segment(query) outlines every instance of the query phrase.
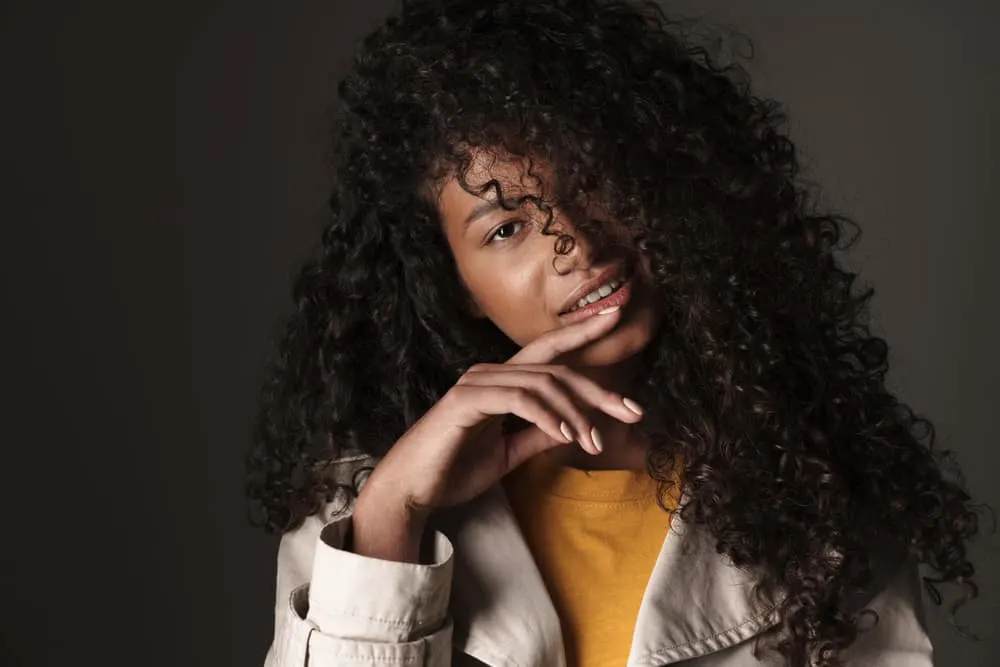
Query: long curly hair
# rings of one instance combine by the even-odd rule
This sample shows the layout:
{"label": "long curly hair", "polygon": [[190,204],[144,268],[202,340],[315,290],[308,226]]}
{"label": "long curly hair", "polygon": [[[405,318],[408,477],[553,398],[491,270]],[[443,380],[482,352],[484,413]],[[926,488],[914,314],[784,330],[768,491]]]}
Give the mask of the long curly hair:
{"label": "long curly hair", "polygon": [[[978,532],[976,510],[945,453],[937,450],[933,426],[886,390],[887,344],[868,329],[871,294],[836,258],[857,240],[857,226],[844,216],[822,211],[805,183],[780,105],[752,94],[740,64],[723,64],[689,34],[690,23],[665,16],[657,4],[604,0],[435,1],[410,3],[366,38],[338,90],[328,221],[317,249],[293,283],[295,310],[287,322],[263,387],[248,464],[252,520],[273,532],[289,531],[331,499],[334,490],[323,465],[353,452],[380,456],[477,361],[503,362],[515,348],[489,321],[472,317],[427,184],[467,172],[476,149],[554,166],[562,202],[598,199],[630,245],[645,257],[664,319],[644,355],[636,398],[648,407],[641,427],[651,443],[647,468],[667,494],[675,461],[682,461],[683,519],[709,530],[720,553],[760,574],[759,594],[777,601],[781,621],[767,642],[791,664],[832,664],[860,630],[840,603],[871,581],[875,544],[889,540],[933,571],[924,579],[938,603],[936,583],[958,583],[958,602],[976,596],[966,544]],[[583,232],[609,235],[597,221],[583,221]]]}

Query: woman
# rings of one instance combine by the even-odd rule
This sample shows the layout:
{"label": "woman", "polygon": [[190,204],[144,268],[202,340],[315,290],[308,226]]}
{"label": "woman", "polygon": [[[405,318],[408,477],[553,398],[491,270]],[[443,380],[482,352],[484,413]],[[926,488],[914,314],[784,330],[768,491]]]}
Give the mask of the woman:
{"label": "woman", "polygon": [[412,3],[369,36],[341,85],[329,222],[318,254],[297,277],[292,315],[263,395],[247,486],[261,525],[283,533],[278,560],[276,624],[268,665],[659,665],[690,659],[693,667],[749,665],[929,665],[932,655],[919,606],[918,563],[927,567],[925,583],[958,582],[960,600],[975,594],[965,545],[977,530],[970,498],[940,466],[931,426],[886,390],[887,348],[865,325],[871,290],[860,290],[834,254],[850,245],[846,219],[816,211],[798,177],[798,164],[777,105],[752,95],[651,4],[590,0],[450,1]]}

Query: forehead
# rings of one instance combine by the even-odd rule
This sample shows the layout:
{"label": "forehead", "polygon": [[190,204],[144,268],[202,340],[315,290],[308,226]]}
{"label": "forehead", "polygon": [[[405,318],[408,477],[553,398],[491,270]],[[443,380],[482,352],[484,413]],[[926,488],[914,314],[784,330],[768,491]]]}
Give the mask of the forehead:
{"label": "forehead", "polygon": [[555,187],[552,169],[545,163],[539,160],[484,150],[479,150],[472,153],[468,164],[464,171],[452,171],[437,184],[436,205],[446,224],[462,222],[479,206],[485,202],[496,202],[499,196],[506,202],[514,204],[525,197],[548,199],[554,197]]}

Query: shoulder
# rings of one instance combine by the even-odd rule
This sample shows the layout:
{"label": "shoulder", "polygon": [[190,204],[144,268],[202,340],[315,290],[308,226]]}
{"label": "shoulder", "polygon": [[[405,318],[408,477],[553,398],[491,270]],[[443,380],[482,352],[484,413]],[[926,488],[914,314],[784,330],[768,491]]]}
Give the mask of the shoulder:
{"label": "shoulder", "polygon": [[846,664],[911,665],[915,667],[932,664],[932,646],[928,632],[921,591],[921,577],[917,561],[911,558],[884,561],[877,569],[872,584],[864,592],[847,601],[848,610],[855,614],[860,632],[857,638],[845,652]]}
{"label": "shoulder", "polygon": [[866,585],[845,596],[842,603],[843,611],[854,614],[862,611],[887,596],[893,595],[911,597],[915,594],[919,601],[919,579],[918,564],[915,558],[907,553],[906,549],[899,543],[887,540],[874,540],[869,543],[866,556],[871,566],[871,576]]}
{"label": "shoulder", "polygon": [[281,536],[278,552],[277,602],[279,606],[285,603],[291,591],[309,581],[320,533],[330,524],[342,524],[341,529],[346,530],[346,522],[352,511],[355,499],[375,466],[378,459],[362,452],[347,452],[338,458],[324,462],[317,467],[317,471],[333,488],[332,498],[314,513],[306,517],[299,526]]}
{"label": "shoulder", "polygon": [[349,487],[359,491],[366,481],[368,476],[378,462],[379,458],[367,453],[355,450],[351,450],[343,453],[337,458],[318,463],[315,467],[316,472],[326,481],[338,486]]}

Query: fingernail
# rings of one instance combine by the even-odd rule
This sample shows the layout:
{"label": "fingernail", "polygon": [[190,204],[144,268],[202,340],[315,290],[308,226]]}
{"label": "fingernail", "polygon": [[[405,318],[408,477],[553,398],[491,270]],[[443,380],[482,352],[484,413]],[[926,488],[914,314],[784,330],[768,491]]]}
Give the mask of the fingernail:
{"label": "fingernail", "polygon": [[574,435],[572,430],[566,422],[562,422],[560,425],[560,430],[564,437],[566,438],[567,442],[571,442],[575,440]]}
{"label": "fingernail", "polygon": [[599,315],[605,315],[613,313],[620,310],[620,306],[614,306],[602,310],[597,313]]}
{"label": "fingernail", "polygon": [[628,409],[637,415],[642,416],[644,412],[641,406],[631,399],[624,396],[623,402],[627,409]]}
{"label": "fingernail", "polygon": [[600,452],[603,451],[603,443],[600,436],[599,432],[596,427],[593,427],[591,431],[591,437],[594,444],[599,453]]}

